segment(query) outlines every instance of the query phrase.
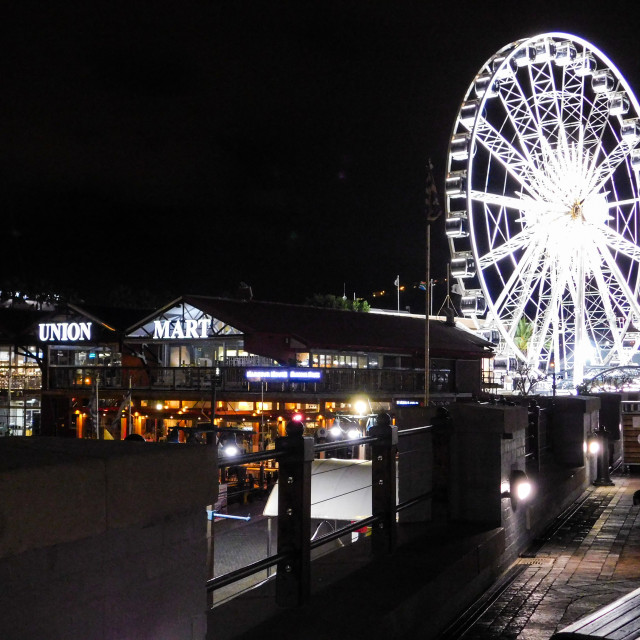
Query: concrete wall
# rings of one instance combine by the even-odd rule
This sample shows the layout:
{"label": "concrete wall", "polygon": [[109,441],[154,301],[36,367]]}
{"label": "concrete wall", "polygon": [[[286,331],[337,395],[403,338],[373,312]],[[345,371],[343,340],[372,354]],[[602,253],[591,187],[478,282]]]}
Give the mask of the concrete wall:
{"label": "concrete wall", "polygon": [[596,461],[585,454],[584,447],[588,434],[598,426],[600,402],[598,398],[588,397],[557,398],[552,408],[551,427],[553,436],[552,455],[541,461],[538,472],[529,476],[534,488],[533,496],[526,502],[518,502],[503,494],[510,490],[509,479],[514,470],[526,471],[525,444],[528,411],[526,406],[514,406],[458,403],[450,406],[451,417],[449,497],[451,518],[455,521],[470,523],[484,523],[505,528],[505,546],[501,562],[507,566],[543,531],[545,527],[582,493],[596,476]]}
{"label": "concrete wall", "polygon": [[580,467],[586,464],[584,444],[589,434],[598,429],[599,421],[600,399],[596,397],[588,396],[563,397],[544,399],[550,410],[552,437],[551,435],[553,454],[554,458],[558,464],[571,467]]}
{"label": "concrete wall", "polygon": [[7,640],[34,638],[58,639],[109,640],[119,638],[188,640],[204,638],[206,633],[207,526],[206,505],[214,502],[217,489],[216,451],[214,447],[124,442],[84,441],[47,438],[8,438],[0,440],[0,496],[0,638]]}

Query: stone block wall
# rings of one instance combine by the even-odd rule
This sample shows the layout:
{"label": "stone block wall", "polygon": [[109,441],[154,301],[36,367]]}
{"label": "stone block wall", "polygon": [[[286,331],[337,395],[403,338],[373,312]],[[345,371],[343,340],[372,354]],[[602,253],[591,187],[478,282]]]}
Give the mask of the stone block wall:
{"label": "stone block wall", "polygon": [[469,403],[451,404],[450,464],[449,493],[450,514],[453,520],[504,528],[503,565],[508,566],[544,529],[557,516],[583,492],[595,476],[595,461],[585,454],[584,447],[588,434],[598,426],[599,399],[578,396],[577,398],[560,398],[553,408],[553,454],[537,473],[530,477],[535,492],[527,502],[514,501],[509,495],[511,474],[515,470],[526,471],[526,459],[527,407]]}
{"label": "stone block wall", "polygon": [[206,610],[207,504],[214,502],[217,489],[216,451],[214,447],[126,442],[76,441],[44,438],[9,438],[0,440],[0,586],[0,639],[19,640],[31,638],[101,640],[132,638],[139,640],[192,640],[206,637]]}

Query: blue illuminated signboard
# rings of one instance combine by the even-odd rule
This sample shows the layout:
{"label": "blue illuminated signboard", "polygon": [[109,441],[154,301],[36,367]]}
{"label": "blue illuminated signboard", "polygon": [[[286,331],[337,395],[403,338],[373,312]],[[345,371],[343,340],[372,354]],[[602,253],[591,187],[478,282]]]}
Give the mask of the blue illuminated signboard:
{"label": "blue illuminated signboard", "polygon": [[420,402],[419,400],[406,400],[400,399],[395,401],[396,405],[401,406],[417,406],[421,403]]}
{"label": "blue illuminated signboard", "polygon": [[245,374],[246,379],[251,380],[307,380],[316,381],[322,379],[322,371],[313,369],[280,369],[258,370],[248,369]]}

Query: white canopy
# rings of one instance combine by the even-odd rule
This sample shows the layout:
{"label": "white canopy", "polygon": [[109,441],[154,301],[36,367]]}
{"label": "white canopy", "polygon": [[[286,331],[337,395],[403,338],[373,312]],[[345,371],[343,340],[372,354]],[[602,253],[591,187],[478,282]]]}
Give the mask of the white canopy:
{"label": "white canopy", "polygon": [[[320,459],[312,461],[311,500],[311,519],[355,521],[368,517],[372,515],[371,502],[371,460]],[[269,516],[278,516],[278,483],[276,483],[271,492],[264,509],[263,514]]]}

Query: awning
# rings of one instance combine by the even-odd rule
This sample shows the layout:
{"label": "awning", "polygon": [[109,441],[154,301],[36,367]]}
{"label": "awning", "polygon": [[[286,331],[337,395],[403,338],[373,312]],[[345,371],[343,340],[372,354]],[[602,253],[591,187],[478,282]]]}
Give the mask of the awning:
{"label": "awning", "polygon": [[[354,521],[368,517],[372,515],[371,502],[371,461],[363,460],[328,459],[312,461],[311,502],[311,519]],[[264,509],[263,514],[269,516],[278,516],[278,483],[276,483],[271,492]]]}

